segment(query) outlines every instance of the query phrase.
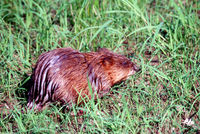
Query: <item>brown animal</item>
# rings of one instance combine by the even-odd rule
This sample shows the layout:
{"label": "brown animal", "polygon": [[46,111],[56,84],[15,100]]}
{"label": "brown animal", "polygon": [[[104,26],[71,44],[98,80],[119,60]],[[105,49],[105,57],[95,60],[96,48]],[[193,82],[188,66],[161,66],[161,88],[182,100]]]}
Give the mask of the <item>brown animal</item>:
{"label": "brown animal", "polygon": [[[101,97],[108,92],[111,87],[115,84],[119,82],[128,78],[128,76],[132,75],[138,70],[137,66],[124,56],[114,53],[105,48],[101,48],[96,52],[81,53],[78,51],[71,48],[60,48],[42,54],[40,55],[34,70],[31,78],[33,82],[33,84],[28,92],[28,102],[27,106],[31,109],[34,105],[34,109],[41,110],[48,104],[52,102],[68,103],[69,105],[73,103],[77,104],[81,104],[83,98],[87,97],[91,98],[91,93],[89,89],[92,89],[95,97]],[[91,88],[87,86],[91,84]]]}

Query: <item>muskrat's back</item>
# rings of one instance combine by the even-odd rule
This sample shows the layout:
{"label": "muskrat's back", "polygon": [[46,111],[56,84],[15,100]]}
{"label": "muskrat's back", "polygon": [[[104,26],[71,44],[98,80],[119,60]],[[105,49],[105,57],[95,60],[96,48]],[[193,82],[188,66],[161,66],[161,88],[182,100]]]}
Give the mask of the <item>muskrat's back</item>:
{"label": "muskrat's back", "polygon": [[138,70],[136,66],[129,59],[124,56],[114,53],[104,48],[98,50],[97,52],[81,53],[78,51],[71,48],[60,48],[45,53],[40,56],[37,62],[31,78],[33,83],[28,93],[28,107],[31,108],[36,104],[34,108],[40,110],[49,103],[54,102],[69,103],[67,104],[75,103],[77,104],[81,102],[81,98],[89,97],[90,99],[91,95],[88,86],[88,82],[91,84],[94,95],[100,97],[107,93],[111,87],[116,83],[120,81],[124,80],[129,76],[134,74]]}

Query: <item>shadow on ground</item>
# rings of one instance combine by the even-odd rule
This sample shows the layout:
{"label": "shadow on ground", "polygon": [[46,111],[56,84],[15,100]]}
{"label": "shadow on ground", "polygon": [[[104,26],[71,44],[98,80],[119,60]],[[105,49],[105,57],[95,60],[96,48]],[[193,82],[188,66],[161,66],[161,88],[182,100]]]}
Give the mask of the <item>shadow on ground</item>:
{"label": "shadow on ground", "polygon": [[31,77],[26,74],[25,74],[23,78],[24,78],[20,84],[19,83],[18,87],[15,92],[16,93],[18,102],[23,106],[26,106],[28,98],[28,91],[33,83],[32,79],[31,78]]}

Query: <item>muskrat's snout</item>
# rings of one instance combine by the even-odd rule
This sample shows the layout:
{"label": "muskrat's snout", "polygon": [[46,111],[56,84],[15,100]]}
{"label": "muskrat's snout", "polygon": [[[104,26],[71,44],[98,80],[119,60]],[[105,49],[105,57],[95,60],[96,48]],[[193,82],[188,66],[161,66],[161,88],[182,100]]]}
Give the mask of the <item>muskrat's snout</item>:
{"label": "muskrat's snout", "polygon": [[133,66],[133,70],[137,72],[138,72],[142,69],[141,68],[134,64]]}

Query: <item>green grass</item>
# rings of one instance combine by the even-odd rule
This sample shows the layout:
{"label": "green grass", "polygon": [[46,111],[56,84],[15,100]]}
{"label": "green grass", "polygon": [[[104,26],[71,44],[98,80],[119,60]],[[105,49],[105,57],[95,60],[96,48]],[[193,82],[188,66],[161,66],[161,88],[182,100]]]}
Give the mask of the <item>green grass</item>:
{"label": "green grass", "polygon": [[[69,0],[1,0],[0,3],[0,104],[0,131],[4,133],[73,133],[77,132],[84,133],[182,133],[195,133],[200,132],[200,27],[200,0],[164,0],[162,1],[156,0]],[[70,112],[64,111],[60,106],[53,105],[49,108],[37,113],[31,110],[25,111],[27,101],[25,97],[26,89],[21,87],[26,79],[28,80],[38,56],[42,53],[60,47],[70,47],[80,50],[81,52],[94,51],[99,47],[105,47],[115,52],[127,55],[132,53],[131,59],[141,66],[142,72],[135,75],[125,82],[112,88],[109,94],[95,102],[92,100],[82,107],[74,106]],[[75,116],[80,109],[85,113],[81,116]],[[192,123],[186,122],[186,119],[191,119]]]}

